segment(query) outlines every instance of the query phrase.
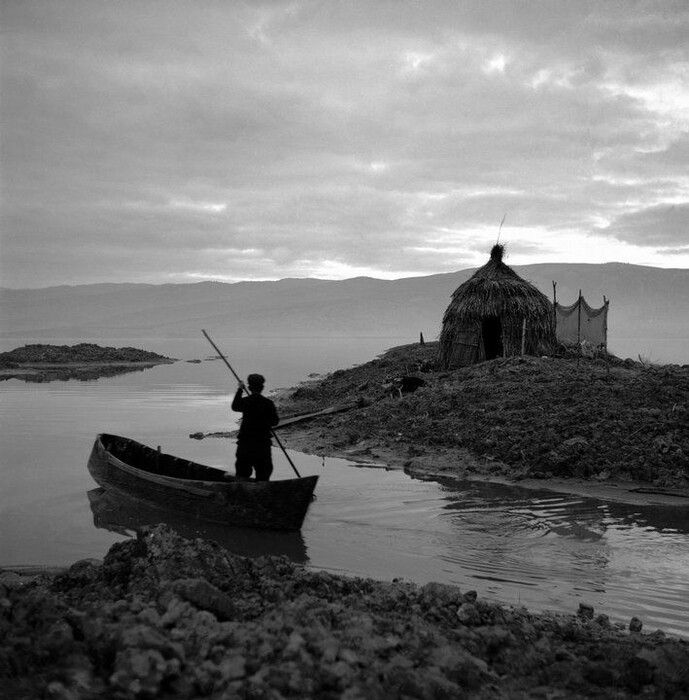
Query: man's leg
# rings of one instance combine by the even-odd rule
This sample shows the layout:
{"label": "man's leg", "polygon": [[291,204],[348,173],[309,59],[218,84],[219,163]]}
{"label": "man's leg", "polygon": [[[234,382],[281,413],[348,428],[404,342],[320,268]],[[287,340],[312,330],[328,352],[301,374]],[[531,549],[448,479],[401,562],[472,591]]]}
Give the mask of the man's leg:
{"label": "man's leg", "polygon": [[256,481],[268,481],[272,473],[273,469],[271,450],[271,444],[266,445],[261,445],[257,446],[254,455],[254,462],[253,462],[256,473]]}
{"label": "man's leg", "polygon": [[250,478],[252,474],[252,459],[251,450],[244,444],[238,444],[236,452],[235,470],[236,478],[242,480],[246,480]]}

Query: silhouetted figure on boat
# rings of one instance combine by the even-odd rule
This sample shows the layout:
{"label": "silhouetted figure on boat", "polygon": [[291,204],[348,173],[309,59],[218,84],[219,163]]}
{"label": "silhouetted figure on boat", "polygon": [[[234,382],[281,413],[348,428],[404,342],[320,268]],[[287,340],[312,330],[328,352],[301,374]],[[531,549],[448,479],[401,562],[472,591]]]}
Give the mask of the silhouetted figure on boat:
{"label": "silhouetted figure on boat", "polygon": [[273,471],[271,452],[271,429],[279,423],[279,419],[276,408],[272,400],[262,396],[265,380],[261,374],[250,374],[247,379],[249,395],[243,397],[244,385],[240,384],[231,405],[232,411],[243,413],[238,435],[235,466],[237,479],[250,479],[253,470],[257,481],[268,481]]}

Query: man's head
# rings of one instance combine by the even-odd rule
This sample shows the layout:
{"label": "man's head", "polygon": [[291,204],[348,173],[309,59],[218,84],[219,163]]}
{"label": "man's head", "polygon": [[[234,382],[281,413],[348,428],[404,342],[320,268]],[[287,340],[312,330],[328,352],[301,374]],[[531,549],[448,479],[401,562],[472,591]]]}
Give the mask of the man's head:
{"label": "man's head", "polygon": [[262,375],[258,374],[250,374],[247,379],[248,388],[252,392],[260,393],[263,389],[265,384],[265,379]]}

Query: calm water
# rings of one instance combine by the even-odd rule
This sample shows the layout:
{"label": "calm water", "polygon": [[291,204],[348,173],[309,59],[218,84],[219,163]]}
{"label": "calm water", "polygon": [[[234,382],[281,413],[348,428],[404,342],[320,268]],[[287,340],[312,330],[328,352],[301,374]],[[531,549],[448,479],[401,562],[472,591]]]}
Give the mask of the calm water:
{"label": "calm water", "polygon": [[[537,610],[550,609],[573,613],[582,601],[624,623],[637,614],[646,626],[689,637],[689,509],[642,507],[495,485],[438,483],[413,480],[402,473],[291,453],[302,474],[321,474],[317,495],[300,533],[267,533],[207,525],[176,518],[171,523],[183,534],[209,536],[240,554],[281,553],[310,566],[386,580],[401,577],[422,583],[437,580],[476,590],[481,596]],[[95,435],[103,431],[121,433],[180,456],[213,465],[230,467],[235,444],[223,439],[190,440],[192,432],[226,430],[236,425],[229,409],[234,383],[221,361],[183,362],[99,381],[28,384],[16,380],[0,383],[0,565],[67,564],[84,557],[102,557],[112,543],[130,535],[136,526],[161,520],[160,512],[107,496],[92,480],[85,467]],[[260,370],[268,377],[268,390],[295,384],[314,372],[325,372],[367,360],[403,339],[332,340],[304,339],[284,343],[215,338],[241,374]],[[213,354],[201,341],[121,341],[117,345],[130,344],[185,359],[206,358]],[[276,476],[292,474],[282,454],[275,452]]]}

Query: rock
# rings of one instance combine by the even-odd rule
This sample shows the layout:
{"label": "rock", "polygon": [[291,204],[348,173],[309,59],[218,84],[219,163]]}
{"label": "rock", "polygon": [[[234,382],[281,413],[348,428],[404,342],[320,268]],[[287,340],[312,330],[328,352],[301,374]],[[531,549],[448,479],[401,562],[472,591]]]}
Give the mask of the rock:
{"label": "rock", "polygon": [[356,652],[350,649],[346,648],[341,648],[338,653],[338,658],[350,665],[354,665],[359,663],[360,659]]}
{"label": "rock", "polygon": [[460,623],[467,626],[476,626],[481,624],[481,617],[477,608],[474,604],[465,602],[459,608],[457,612],[457,617]]}
{"label": "rock", "polygon": [[422,596],[422,600],[429,605],[442,606],[453,605],[460,605],[463,601],[463,597],[459,588],[451,585],[435,582],[429,582],[423,586],[421,590]]}
{"label": "rock", "polygon": [[175,627],[181,619],[189,615],[193,608],[188,602],[184,601],[177,597],[174,597],[168,602],[166,612],[161,616],[160,623],[161,627]]}
{"label": "rock", "polygon": [[218,665],[222,676],[226,680],[235,680],[246,676],[246,659],[241,655],[237,655],[224,660]]}
{"label": "rock", "polygon": [[58,681],[51,681],[47,687],[47,696],[52,700],[77,700],[77,695],[62,683]]}
{"label": "rock", "polygon": [[637,617],[632,617],[629,624],[629,630],[636,633],[641,632],[643,625],[642,621]]}
{"label": "rock", "polygon": [[173,587],[180,597],[201,609],[213,613],[219,621],[231,620],[236,613],[231,598],[204,579],[180,579],[174,582]]}
{"label": "rock", "polygon": [[571,451],[577,451],[587,447],[589,443],[587,439],[581,436],[576,436],[565,440],[561,443],[561,447],[563,447]]}
{"label": "rock", "polygon": [[601,663],[600,663],[590,665],[584,672],[584,677],[592,683],[600,687],[609,687],[615,684],[616,677],[614,671],[607,666]]}
{"label": "rock", "polygon": [[158,651],[167,659],[173,658],[177,658],[183,661],[185,657],[185,653],[182,645],[171,641],[161,632],[153,628],[146,625],[137,625],[133,627],[124,629],[120,635],[119,646],[124,649],[129,648],[147,649]]}
{"label": "rock", "polygon": [[287,655],[296,655],[302,648],[306,642],[303,636],[297,631],[293,631],[290,635],[288,642],[283,652]]}
{"label": "rock", "polygon": [[610,620],[608,615],[604,614],[599,614],[595,619],[596,623],[602,627],[607,628],[611,626]]}
{"label": "rock", "polygon": [[145,608],[137,614],[137,620],[142,623],[155,627],[161,626],[161,616],[153,605]]}
{"label": "rock", "polygon": [[592,620],[594,616],[594,608],[589,604],[584,603],[580,603],[577,614],[577,616],[583,619],[588,620]]}
{"label": "rock", "polygon": [[0,574],[0,587],[4,588],[6,591],[19,590],[24,584],[24,580],[18,573],[11,571],[2,571]]}
{"label": "rock", "polygon": [[159,695],[160,687],[162,681],[169,671],[169,667],[159,651],[148,649],[126,649],[117,655],[115,666],[116,670],[111,676],[109,680],[114,689],[120,691],[127,697],[155,697]]}

